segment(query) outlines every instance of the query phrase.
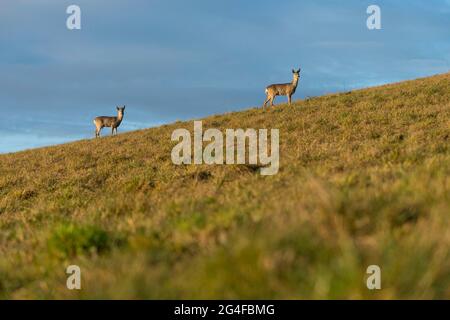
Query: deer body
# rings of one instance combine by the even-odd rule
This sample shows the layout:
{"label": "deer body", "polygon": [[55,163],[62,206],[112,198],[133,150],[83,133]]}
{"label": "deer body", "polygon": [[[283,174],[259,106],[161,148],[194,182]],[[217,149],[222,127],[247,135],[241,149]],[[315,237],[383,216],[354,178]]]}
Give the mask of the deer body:
{"label": "deer body", "polygon": [[118,113],[117,117],[103,116],[96,117],[93,122],[94,122],[96,128],[95,133],[95,137],[100,137],[100,132],[103,127],[111,127],[112,133],[112,135],[117,134],[117,129],[120,125],[123,119],[124,114],[125,106],[121,107],[117,107],[117,111]]}
{"label": "deer body", "polygon": [[271,106],[275,105],[274,104],[274,100],[276,96],[287,96],[289,105],[291,105],[291,99],[297,88],[300,76],[301,69],[296,70],[298,71],[292,70],[293,75],[293,79],[291,83],[279,84],[273,84],[269,86],[265,89],[266,97],[263,107],[265,107],[270,100]]}

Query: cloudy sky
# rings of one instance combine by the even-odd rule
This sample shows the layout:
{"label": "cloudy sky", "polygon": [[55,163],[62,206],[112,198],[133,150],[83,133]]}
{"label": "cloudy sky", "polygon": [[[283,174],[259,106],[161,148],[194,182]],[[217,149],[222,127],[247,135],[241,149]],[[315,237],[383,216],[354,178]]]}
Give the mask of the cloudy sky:
{"label": "cloudy sky", "polygon": [[[177,120],[194,118],[261,105],[264,99],[264,87],[270,83],[291,81],[291,68],[302,67],[303,75],[295,99],[442,73],[450,70],[450,0],[345,0],[299,0],[269,1],[219,0],[0,0],[0,153],[93,137],[92,119],[98,115],[114,115],[116,105],[127,105],[125,119],[119,131],[139,129]],[[366,27],[367,8],[371,3],[381,7],[382,30],[370,30]],[[81,30],[66,29],[67,7],[73,4],[79,5],[82,11]]]}

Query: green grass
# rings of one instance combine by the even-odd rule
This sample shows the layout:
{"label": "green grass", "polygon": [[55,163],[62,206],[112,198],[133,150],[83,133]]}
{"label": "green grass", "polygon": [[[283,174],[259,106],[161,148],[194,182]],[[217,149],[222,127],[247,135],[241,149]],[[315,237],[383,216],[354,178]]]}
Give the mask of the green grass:
{"label": "green grass", "polygon": [[[174,143],[170,139],[173,130],[182,127],[192,130],[193,122],[181,122],[156,128],[0,156],[0,298],[262,298],[425,299],[450,298],[450,73],[423,79],[299,101],[292,106],[281,105],[269,110],[253,109],[203,119],[203,127],[232,128],[280,128],[280,172],[273,176],[262,176],[250,166],[173,165],[170,156]],[[82,291],[69,291],[66,287],[66,266],[78,264],[82,271]],[[366,288],[366,267],[372,264],[380,265],[382,272],[382,290],[371,291]]]}

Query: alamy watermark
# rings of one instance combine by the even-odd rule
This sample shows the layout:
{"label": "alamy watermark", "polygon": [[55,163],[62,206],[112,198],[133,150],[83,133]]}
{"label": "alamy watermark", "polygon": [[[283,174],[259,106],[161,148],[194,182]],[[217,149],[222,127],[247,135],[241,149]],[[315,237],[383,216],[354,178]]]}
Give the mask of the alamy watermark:
{"label": "alamy watermark", "polygon": [[366,281],[366,285],[369,290],[380,290],[381,288],[381,268],[377,265],[371,265],[367,267],[366,272],[369,276],[368,276]]}
{"label": "alamy watermark", "polygon": [[366,12],[370,15],[367,19],[366,24],[368,29],[371,30],[380,30],[381,28],[381,8],[377,5],[371,5],[367,8]]}
{"label": "alamy watermark", "polygon": [[80,30],[81,28],[81,9],[79,6],[75,5],[71,5],[67,7],[66,12],[69,16],[66,21],[66,23],[67,29],[72,30]]}
{"label": "alamy watermark", "polygon": [[81,269],[79,266],[75,265],[71,265],[67,267],[66,272],[69,275],[66,282],[66,287],[70,290],[81,290]]}
{"label": "alamy watermark", "polygon": [[[187,129],[182,128],[174,130],[171,137],[172,141],[180,141],[172,150],[171,155],[172,162],[177,165],[188,164],[216,164],[220,165],[225,164],[240,164],[261,165],[260,171],[261,175],[274,175],[278,173],[279,167],[279,129],[270,129],[270,147],[268,143],[268,129],[225,129],[225,136],[220,130],[213,128],[208,129],[203,133],[202,121],[194,121],[193,138]],[[204,149],[203,148],[203,142],[209,142]],[[193,141],[193,154],[192,151],[192,139]],[[224,153],[224,142],[225,144],[225,156]]]}

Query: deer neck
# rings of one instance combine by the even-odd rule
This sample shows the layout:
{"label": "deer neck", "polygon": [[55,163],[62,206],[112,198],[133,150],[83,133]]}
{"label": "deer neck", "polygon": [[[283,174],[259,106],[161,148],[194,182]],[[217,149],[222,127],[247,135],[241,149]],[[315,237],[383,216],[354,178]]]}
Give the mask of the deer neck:
{"label": "deer neck", "polygon": [[292,83],[293,88],[294,88],[295,90],[298,85],[299,79],[298,77],[294,77]]}
{"label": "deer neck", "polygon": [[117,121],[120,122],[121,122],[123,118],[123,114],[119,113],[118,112]]}

